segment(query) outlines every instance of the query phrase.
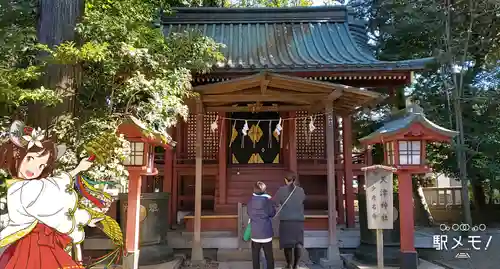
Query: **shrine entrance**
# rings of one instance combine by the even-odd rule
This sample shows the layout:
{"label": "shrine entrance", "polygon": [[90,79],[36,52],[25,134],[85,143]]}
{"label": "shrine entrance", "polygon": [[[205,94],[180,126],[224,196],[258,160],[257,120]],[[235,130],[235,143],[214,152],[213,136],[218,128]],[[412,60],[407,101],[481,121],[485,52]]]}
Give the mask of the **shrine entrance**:
{"label": "shrine entrance", "polygon": [[[260,112],[256,113],[248,112],[235,112],[231,114],[231,123],[228,134],[230,157],[228,161],[230,165],[241,164],[280,164],[280,137],[275,131],[276,127],[279,122],[279,113],[275,112]],[[246,136],[243,131],[243,130],[246,130]],[[247,119],[245,120],[237,120],[239,119]]]}

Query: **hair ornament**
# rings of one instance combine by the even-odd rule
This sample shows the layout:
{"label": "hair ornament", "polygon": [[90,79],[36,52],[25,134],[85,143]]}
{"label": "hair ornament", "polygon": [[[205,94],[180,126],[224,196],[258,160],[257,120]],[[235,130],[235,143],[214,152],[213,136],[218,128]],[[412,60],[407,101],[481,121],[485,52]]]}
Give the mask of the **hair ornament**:
{"label": "hair ornament", "polygon": [[[45,131],[39,127],[35,129],[32,129],[30,133],[27,134],[25,131],[23,136],[22,137],[27,143],[27,148],[30,149],[35,145],[40,148],[43,148],[42,142],[45,137]],[[25,127],[24,130],[29,130],[29,129]]]}
{"label": "hair ornament", "polygon": [[[22,121],[16,120],[11,125],[9,131],[9,135],[10,141],[19,147],[24,148],[31,149],[34,145],[40,148],[44,148],[42,142],[46,137],[46,131],[39,128],[35,128],[28,126]],[[55,151],[57,155],[55,159],[59,159],[63,156],[67,149],[66,145],[62,144],[56,146]],[[19,154],[19,151],[15,151],[15,153]]]}

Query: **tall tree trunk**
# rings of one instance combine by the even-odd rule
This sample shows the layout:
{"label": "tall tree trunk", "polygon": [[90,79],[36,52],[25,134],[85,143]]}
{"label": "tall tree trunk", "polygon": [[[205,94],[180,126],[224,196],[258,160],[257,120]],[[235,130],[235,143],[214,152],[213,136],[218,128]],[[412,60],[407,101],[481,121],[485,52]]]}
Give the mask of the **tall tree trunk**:
{"label": "tall tree trunk", "polygon": [[[78,43],[75,27],[82,17],[84,10],[84,0],[39,0],[39,21],[37,30],[37,34],[39,42],[53,48],[62,43],[68,41],[72,41]],[[28,121],[35,126],[47,127],[54,118],[62,114],[69,113],[75,114],[75,96],[81,80],[81,67],[77,65],[67,65],[51,64],[47,66],[46,72],[41,82],[42,85],[48,88],[54,89],[64,94],[64,98],[63,103],[51,108],[44,107],[38,103],[30,106]]]}
{"label": "tall tree trunk", "polygon": [[415,201],[415,205],[420,216],[416,219],[420,222],[419,224],[428,226],[432,226],[434,223],[434,219],[428,205],[426,201],[426,198],[423,191],[422,185],[420,181],[420,177],[419,177],[412,179],[413,190],[413,194]]}
{"label": "tall tree trunk", "polygon": [[486,200],[485,191],[482,183],[476,178],[471,179],[471,181],[473,198],[474,210],[473,214],[474,212],[475,221],[477,221],[477,223],[485,223],[486,219],[484,214],[482,213],[486,211],[485,205],[486,207]]}

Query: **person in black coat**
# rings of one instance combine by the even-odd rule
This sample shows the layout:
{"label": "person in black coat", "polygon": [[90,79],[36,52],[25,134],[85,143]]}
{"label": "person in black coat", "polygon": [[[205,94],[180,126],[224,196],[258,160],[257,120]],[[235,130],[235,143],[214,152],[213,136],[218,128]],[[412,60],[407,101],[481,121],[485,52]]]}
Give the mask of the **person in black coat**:
{"label": "person in black coat", "polygon": [[274,269],[274,261],[272,245],[273,232],[272,223],[272,218],[275,216],[276,212],[274,204],[270,199],[271,198],[266,192],[266,185],[262,182],[258,181],[254,186],[254,191],[252,197],[247,205],[247,212],[250,219],[251,229],[251,239],[252,259],[253,269],[260,269],[260,250],[263,249],[266,262],[266,269]]}
{"label": "person in black coat", "polygon": [[298,178],[295,173],[289,172],[288,175],[284,177],[285,185],[279,188],[273,199],[276,203],[281,205],[281,210],[278,215],[280,220],[279,229],[280,248],[284,250],[285,257],[287,265],[286,266],[287,269],[295,269],[299,268],[299,263],[302,253],[302,249],[304,245],[304,222],[305,218],[304,211],[304,203],[306,196],[304,189],[299,186],[298,182]]}

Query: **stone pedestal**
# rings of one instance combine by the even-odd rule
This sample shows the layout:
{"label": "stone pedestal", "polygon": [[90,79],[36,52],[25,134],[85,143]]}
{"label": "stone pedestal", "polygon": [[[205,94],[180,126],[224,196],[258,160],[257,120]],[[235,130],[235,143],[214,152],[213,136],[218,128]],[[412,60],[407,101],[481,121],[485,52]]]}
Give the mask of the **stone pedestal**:
{"label": "stone pedestal", "polygon": [[123,259],[123,268],[126,269],[138,269],[139,267],[139,256],[140,250],[135,251],[137,252],[129,252]]}
{"label": "stone pedestal", "polygon": [[[173,260],[173,251],[168,245],[167,239],[169,210],[168,205],[169,193],[143,193],[140,200],[141,204],[140,212],[139,247],[141,254],[138,260],[139,265],[152,265],[159,264]],[[123,231],[125,231],[127,204],[127,194],[121,194],[119,198],[120,214],[120,223]],[[139,256],[137,252],[135,255]]]}
{"label": "stone pedestal", "polygon": [[338,247],[330,246],[327,251],[327,257],[325,258],[320,259],[320,265],[324,268],[330,268],[334,269],[339,268],[343,268],[343,262],[340,255],[339,249]]}

